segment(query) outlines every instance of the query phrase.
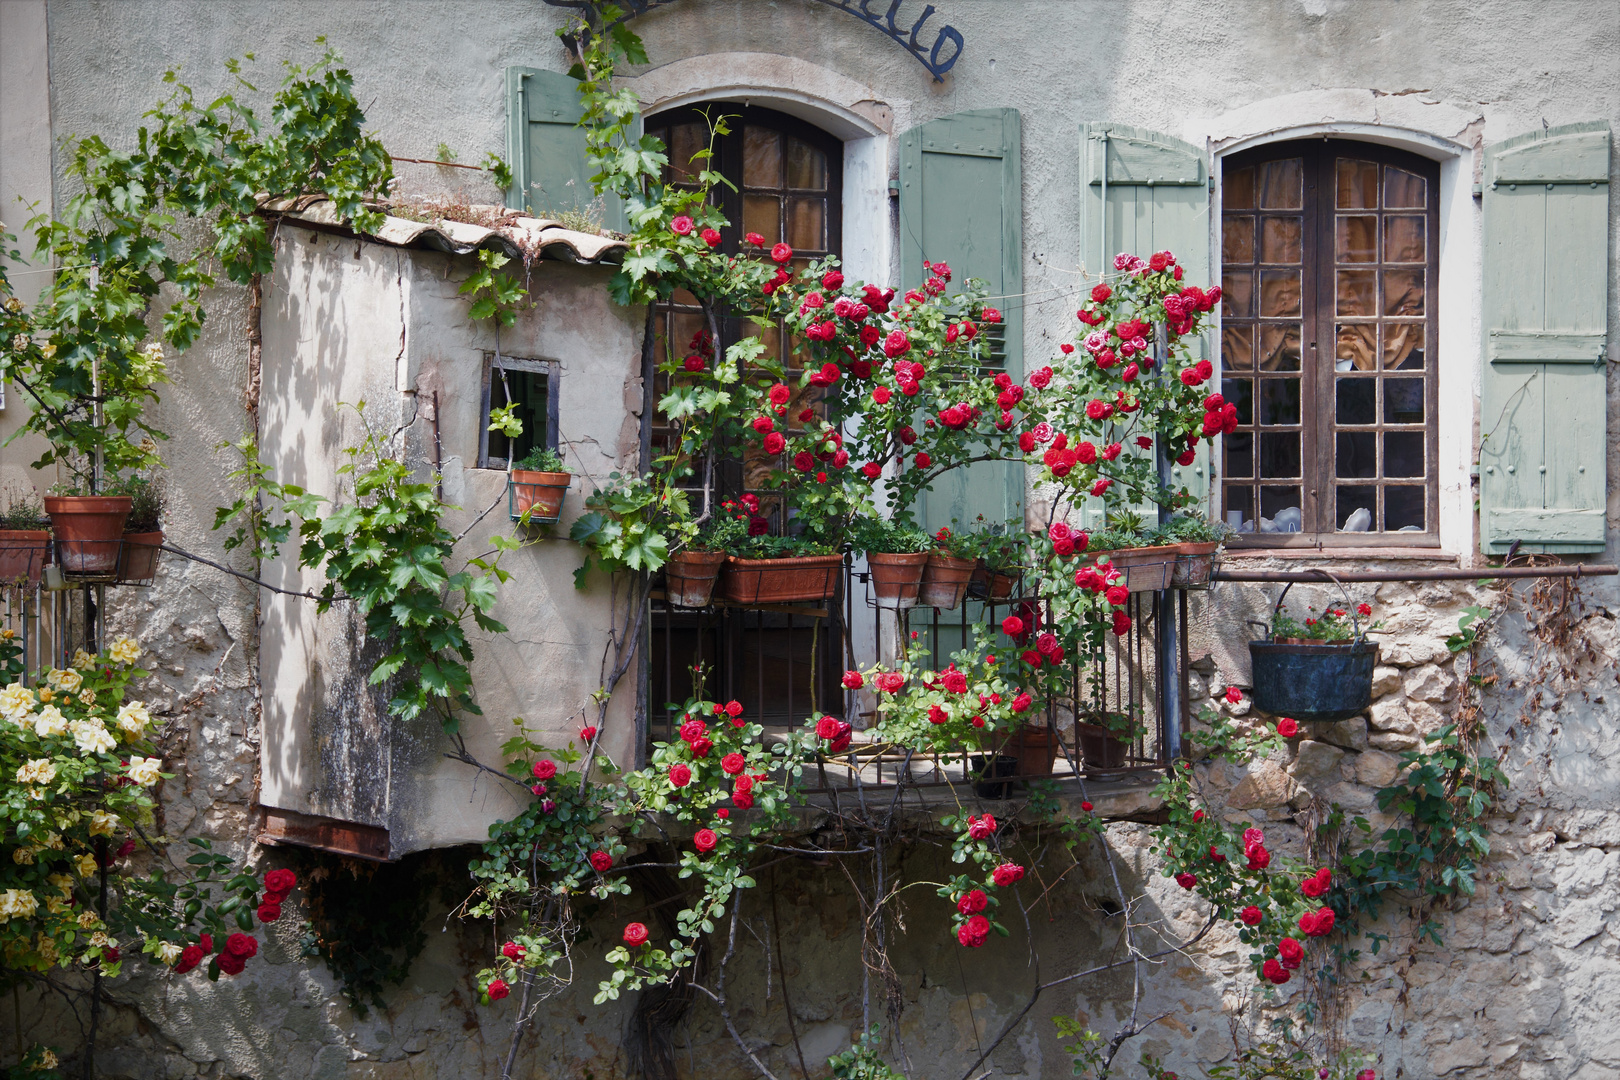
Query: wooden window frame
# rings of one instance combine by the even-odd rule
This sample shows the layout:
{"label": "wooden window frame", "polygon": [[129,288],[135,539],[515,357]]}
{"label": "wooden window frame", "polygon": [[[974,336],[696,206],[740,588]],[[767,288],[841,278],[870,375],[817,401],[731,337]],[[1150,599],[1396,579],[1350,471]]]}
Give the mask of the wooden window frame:
{"label": "wooden window frame", "polygon": [[485,351],[483,366],[477,468],[503,470],[510,469],[510,459],[491,456],[489,450],[489,427],[492,402],[492,387],[496,369],[542,374],[546,377],[547,417],[546,448],[555,450],[558,446],[560,361],[554,360],[512,357]]}
{"label": "wooden window frame", "polygon": [[[1304,157],[1303,235],[1300,390],[1302,530],[1296,533],[1243,533],[1233,538],[1232,547],[1313,549],[1387,547],[1439,548],[1438,367],[1439,202],[1439,163],[1407,151],[1359,140],[1317,138],[1271,143],[1223,158],[1222,177],[1237,169],[1291,157]],[[1335,246],[1335,159],[1342,156],[1392,165],[1423,177],[1427,181],[1425,270],[1424,369],[1425,530],[1421,532],[1341,532],[1337,530],[1335,378],[1336,339]],[[1252,487],[1260,487],[1260,397],[1256,372],[1256,389],[1251,410],[1254,461]],[[1226,504],[1225,448],[1223,439],[1220,470],[1211,469],[1223,515]],[[1384,431],[1382,412],[1375,412],[1374,425],[1353,425],[1352,430]],[[1382,242],[1375,262],[1356,265],[1380,271],[1386,269]],[[1390,481],[1380,473],[1356,486],[1383,487]],[[1243,320],[1260,329],[1260,293],[1255,289],[1255,317]],[[1211,208],[1219,216],[1224,237],[1226,209],[1219,204]],[[1224,346],[1223,327],[1215,333],[1217,356]],[[1214,251],[1224,272],[1223,244],[1218,240]],[[1381,178],[1379,216],[1384,215]],[[1381,303],[1381,295],[1375,295],[1375,311]]]}

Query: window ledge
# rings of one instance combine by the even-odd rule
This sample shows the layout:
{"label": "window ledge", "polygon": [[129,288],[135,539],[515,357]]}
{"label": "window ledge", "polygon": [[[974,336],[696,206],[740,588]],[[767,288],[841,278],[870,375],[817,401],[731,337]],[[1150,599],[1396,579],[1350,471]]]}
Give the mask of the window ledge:
{"label": "window ledge", "polygon": [[1222,557],[1248,559],[1271,558],[1289,560],[1303,560],[1307,559],[1343,561],[1394,560],[1425,561],[1454,564],[1459,562],[1457,554],[1440,549],[1398,546],[1376,547],[1227,547]]}

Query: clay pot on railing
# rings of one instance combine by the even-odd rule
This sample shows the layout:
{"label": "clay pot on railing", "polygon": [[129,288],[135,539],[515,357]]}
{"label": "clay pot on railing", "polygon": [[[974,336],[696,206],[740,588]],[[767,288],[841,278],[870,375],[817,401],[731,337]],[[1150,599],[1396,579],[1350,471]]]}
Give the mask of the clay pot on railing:
{"label": "clay pot on railing", "polygon": [[44,500],[45,511],[51,519],[56,561],[67,576],[111,577],[117,569],[122,543],[124,525],[131,511],[133,501],[130,496],[47,496]]}
{"label": "clay pot on railing", "polygon": [[1148,547],[1130,548],[1098,553],[1098,559],[1106,558],[1109,564],[1120,572],[1120,581],[1130,593],[1154,591],[1168,588],[1174,575],[1181,545],[1158,545]]}
{"label": "clay pot on railing", "polygon": [[971,579],[968,595],[973,598],[988,600],[993,602],[1006,600],[1012,596],[1018,580],[1018,571],[1008,572],[989,568],[980,559]]}
{"label": "clay pot on railing", "polygon": [[920,603],[942,610],[954,609],[961,604],[977,564],[977,559],[962,559],[953,557],[940,550],[935,550],[928,555],[923,574],[920,591]]}
{"label": "clay pot on railing", "polygon": [[154,578],[164,536],[161,531],[135,533],[124,532],[116,570],[117,582],[128,584],[148,583]]}
{"label": "clay pot on railing", "polygon": [[904,610],[914,607],[918,602],[922,581],[930,555],[927,551],[911,553],[866,552],[866,558],[871,575],[871,585],[875,604],[879,609]]}
{"label": "clay pot on railing", "polygon": [[1178,551],[1170,587],[1181,588],[1202,586],[1208,583],[1212,574],[1217,553],[1221,545],[1217,542],[1182,543],[1177,545]]}
{"label": "clay pot on railing", "polygon": [[43,568],[48,558],[51,533],[46,530],[0,530],[0,587],[17,584],[37,585],[41,579]]}
{"label": "clay pot on railing", "polygon": [[572,478],[571,473],[513,469],[509,479],[509,515],[512,520],[526,519],[531,524],[557,523],[560,519],[564,500]]}
{"label": "clay pot on railing", "polygon": [[672,555],[666,565],[665,572],[667,601],[672,605],[691,608],[705,607],[710,604],[717,579],[727,557],[723,551],[705,551],[683,550]]}
{"label": "clay pot on railing", "polygon": [[721,597],[729,601],[744,605],[818,602],[836,597],[838,580],[842,572],[842,555],[833,554],[772,559],[743,559],[733,556],[726,558],[719,586]]}

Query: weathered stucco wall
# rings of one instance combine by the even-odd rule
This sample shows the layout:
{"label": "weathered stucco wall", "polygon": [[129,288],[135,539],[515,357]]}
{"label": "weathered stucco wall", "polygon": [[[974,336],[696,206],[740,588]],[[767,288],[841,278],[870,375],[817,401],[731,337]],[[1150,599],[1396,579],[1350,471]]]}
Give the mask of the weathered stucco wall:
{"label": "weathered stucco wall", "polygon": [[[1620,117],[1620,13],[1606,0],[1528,6],[1515,0],[1208,0],[938,0],[936,18],[962,30],[967,48],[946,83],[936,85],[902,49],[850,16],[804,0],[688,0],[638,20],[653,62],[646,83],[692,89],[707,55],[781,56],[748,67],[763,100],[851,114],[868,125],[855,197],[877,202],[846,214],[846,249],[872,277],[896,272],[880,172],[896,165],[889,134],[957,110],[1015,105],[1024,117],[1025,354],[1041,357],[1070,335],[1079,250],[1078,123],[1126,122],[1225,149],[1268,134],[1354,124],[1354,136],[1433,137],[1457,145],[1454,180],[1475,170],[1479,146],[1545,124]],[[1615,583],[1590,580],[1567,640],[1549,646],[1549,616],[1465,585],[1368,588],[1391,625],[1369,722],[1313,732],[1284,758],[1249,770],[1216,770],[1206,780],[1230,820],[1264,823],[1284,854],[1303,849],[1299,816],[1319,798],[1365,809],[1399,751],[1445,722],[1457,694],[1444,642],[1462,606],[1478,599],[1511,612],[1486,650],[1498,680],[1485,694],[1486,733],[1514,781],[1490,826],[1494,853],[1474,900],[1440,917],[1445,946],[1413,941],[1408,923],[1348,991],[1351,1038],[1381,1055],[1381,1076],[1596,1080],[1620,1073],[1620,740],[1612,680],[1620,656]],[[166,67],[178,65],[204,101],[229,87],[220,60],[255,51],[265,86],[280,58],[310,59],[318,33],[345,55],[371,122],[392,153],[427,158],[445,141],[468,163],[503,149],[505,66],[566,66],[553,32],[565,12],[537,1],[454,3],[52,0],[22,38],[13,32],[27,4],[6,0],[0,32],[0,165],[13,167],[20,109],[56,137],[94,133],[127,147]],[[513,1011],[477,1007],[469,987],[490,940],[433,912],[427,948],[385,1009],[362,1020],[344,1005],[322,963],[301,958],[296,910],[269,934],[262,964],[218,984],[140,974],[119,982],[102,1060],[106,1076],[494,1077]],[[397,424],[406,404],[394,374],[402,327],[419,389],[440,388],[446,498],[476,512],[494,498],[497,479],[470,469],[467,366],[494,344],[455,301],[456,259],[289,236],[265,303],[278,307],[275,350],[267,337],[261,423],[322,485],[353,420],[323,415],[317,402],[366,396],[375,417]],[[112,628],[138,633],[155,652],[152,685],[143,689],[185,774],[164,786],[164,826],[172,835],[210,834],[248,851],[260,747],[255,590],[205,567],[166,558],[154,589],[122,591]],[[790,995],[807,1059],[837,1049],[861,1023],[854,906],[835,869],[782,869],[774,913],[763,889],[743,909],[763,940],[782,943],[788,977],[749,935],[741,935],[735,988],[779,1076],[798,1071],[783,1000]],[[569,593],[573,554],[560,542],[525,551],[501,617],[539,630],[483,650],[478,677],[491,725],[520,714],[571,735],[568,713],[596,680],[601,609]],[[204,340],[175,362],[158,423],[172,432],[169,538],[188,550],[229,562],[207,525],[232,493],[214,446],[246,431],[246,292],[214,289]],[[924,890],[906,911],[914,934],[895,955],[907,1005],[901,1021],[917,1076],[958,1076],[976,1042],[1021,1008],[1033,979],[1024,932],[964,957],[937,932],[943,903]],[[1144,1015],[1171,1014],[1142,1043],[1182,1071],[1225,1054],[1226,1018],[1253,988],[1236,942],[1218,936],[1154,971]],[[521,1059],[533,1077],[622,1076],[626,1008],[592,1007],[599,945],[583,945],[574,989],[551,1006]],[[540,267],[550,301],[524,320],[533,352],[502,340],[503,352],[563,358],[598,341],[623,349],[639,323],[600,305],[601,272]],[[1035,926],[1045,976],[1111,957],[1118,926],[1093,852],[1054,889]],[[1108,1032],[1121,1018],[1130,987],[1116,975],[1045,996],[992,1063],[994,1076],[1066,1074],[1048,1017],[1075,1015]],[[1200,604],[1199,677],[1206,689],[1244,680],[1243,617],[1258,615],[1276,591],[1223,585]],[[452,776],[446,763],[407,814],[414,842],[480,838],[472,823],[502,797]],[[702,1003],[676,1037],[684,1076],[745,1076],[742,1058]],[[1149,896],[1144,915],[1196,922],[1195,902],[1152,872],[1138,825],[1115,824],[1108,841]],[[564,430],[599,469],[622,437],[623,374],[600,368],[589,432]],[[1477,358],[1478,318],[1465,315],[1446,329],[1446,400],[1468,402]],[[23,1030],[67,1047],[79,1030],[55,1005],[24,995]],[[49,58],[50,101],[17,102],[16,41]],[[1477,267],[1442,266],[1446,318],[1476,301]],[[267,731],[270,759],[288,779],[311,776],[321,760]],[[603,911],[594,927],[603,938],[649,901],[640,894]],[[408,189],[466,185],[429,167],[400,165]],[[1478,231],[1478,203],[1449,203],[1446,229]],[[1611,537],[1620,518],[1620,454],[1609,440]],[[275,356],[306,362],[308,377],[269,387]],[[292,617],[301,649],[317,640],[309,607]],[[0,451],[4,477],[34,456],[15,444]],[[1470,515],[1467,486],[1452,487],[1448,514]],[[1471,460],[1467,430],[1449,444],[1452,463]],[[419,405],[412,443],[421,461],[426,417]],[[916,853],[912,874],[939,872]]]}

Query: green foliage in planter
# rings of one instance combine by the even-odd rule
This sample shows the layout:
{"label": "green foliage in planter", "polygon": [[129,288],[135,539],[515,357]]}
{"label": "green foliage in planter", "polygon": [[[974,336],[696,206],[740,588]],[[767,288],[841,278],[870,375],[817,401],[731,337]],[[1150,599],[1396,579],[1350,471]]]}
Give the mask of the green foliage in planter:
{"label": "green foliage in planter", "polygon": [[128,495],[132,500],[132,509],[125,525],[125,532],[142,533],[159,531],[161,527],[161,518],[165,503],[164,485],[161,477],[150,479],[138,476],[129,478],[110,489],[108,493]]}
{"label": "green foliage in planter", "polygon": [[977,536],[970,532],[957,532],[948,527],[941,527],[933,536],[933,547],[944,554],[956,559],[977,560],[980,545]]}
{"label": "green foliage in planter", "polygon": [[831,1076],[837,1080],[906,1080],[904,1075],[894,1070],[883,1060],[879,1050],[881,1027],[875,1023],[870,1030],[863,1032],[856,1044],[844,1052],[831,1056],[826,1064],[832,1069]]}
{"label": "green foliage in planter", "polygon": [[558,451],[550,448],[535,447],[523,458],[512,465],[514,469],[543,472],[560,473],[569,471]]}
{"label": "green foliage in planter", "polygon": [[1146,537],[1148,544],[1206,543],[1223,543],[1235,534],[1234,529],[1222,522],[1214,522],[1198,515],[1177,515],[1169,521],[1150,530]]}
{"label": "green foliage in planter", "polygon": [[861,517],[852,522],[849,532],[850,539],[856,550],[872,553],[901,554],[912,554],[930,551],[935,546],[933,538],[925,531],[917,528],[908,521],[873,517]]}
{"label": "green foliage in planter", "polygon": [[44,513],[42,502],[38,495],[32,492],[9,496],[6,502],[0,505],[0,529],[9,530],[45,530],[50,528],[50,518]]}

